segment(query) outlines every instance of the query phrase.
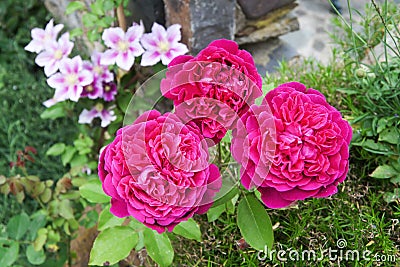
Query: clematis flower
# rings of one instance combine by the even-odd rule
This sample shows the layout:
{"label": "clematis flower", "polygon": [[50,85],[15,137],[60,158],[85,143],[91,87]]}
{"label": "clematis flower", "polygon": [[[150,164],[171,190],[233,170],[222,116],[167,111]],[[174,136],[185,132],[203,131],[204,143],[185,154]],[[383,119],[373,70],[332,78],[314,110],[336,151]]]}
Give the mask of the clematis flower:
{"label": "clematis flower", "polygon": [[90,99],[95,99],[99,98],[103,96],[103,87],[102,83],[94,78],[93,82],[90,84],[84,87],[80,97],[87,97]]}
{"label": "clematis flower", "polygon": [[89,124],[96,118],[100,118],[101,120],[101,127],[105,127],[109,125],[112,121],[116,120],[116,115],[114,115],[114,111],[105,109],[103,105],[99,103],[97,105],[90,110],[84,109],[81,113],[79,117],[78,123],[83,124]]}
{"label": "clematis flower", "polygon": [[152,33],[144,34],[140,41],[143,46],[146,50],[142,57],[141,64],[143,66],[150,66],[154,65],[161,60],[162,64],[167,65],[177,56],[183,55],[188,52],[187,46],[179,42],[181,39],[181,34],[180,30],[181,26],[177,24],[171,25],[167,30],[162,26],[156,23],[154,23],[152,27]]}
{"label": "clematis flower", "polygon": [[115,100],[115,96],[117,93],[117,85],[115,83],[111,82],[109,83],[103,83],[103,99],[106,101],[111,101]]}
{"label": "clematis flower", "polygon": [[82,66],[82,60],[80,56],[77,56],[71,59],[67,58],[63,59],[60,63],[60,72],[55,74],[48,79],[47,82],[49,86],[56,89],[55,93],[54,98],[59,99],[61,101],[68,99],[77,102],[82,94],[83,87],[92,83],[93,79],[92,73],[87,70],[84,70]]}
{"label": "clematis flower", "polygon": [[74,45],[69,39],[69,33],[64,33],[56,43],[56,41],[50,42],[46,49],[37,56],[34,62],[41,67],[44,67],[44,71],[46,76],[50,76],[56,72],[59,69],[60,63],[63,59],[67,58],[71,52]]}
{"label": "clematis flower", "polygon": [[100,63],[101,59],[101,53],[94,51],[91,57],[91,61],[84,61],[83,64],[83,68],[92,72],[94,77],[94,80],[101,82],[110,82],[114,80],[114,76],[112,72],[109,70],[107,65],[103,65]]}
{"label": "clematis flower", "polygon": [[64,26],[63,24],[54,25],[53,19],[51,19],[44,29],[36,28],[32,29],[31,34],[32,39],[30,42],[24,49],[30,52],[40,53],[41,51],[46,49],[51,42],[56,41],[57,36]]}
{"label": "clematis flower", "polygon": [[104,52],[101,56],[100,64],[105,65],[111,65],[115,64],[122,69],[127,71],[131,68],[134,63],[135,57],[142,55],[144,51],[142,47],[139,42],[140,37],[143,35],[144,27],[142,24],[139,25],[135,23],[127,30],[126,34],[120,27],[114,27],[105,29],[103,33],[102,38],[106,46],[110,48]]}

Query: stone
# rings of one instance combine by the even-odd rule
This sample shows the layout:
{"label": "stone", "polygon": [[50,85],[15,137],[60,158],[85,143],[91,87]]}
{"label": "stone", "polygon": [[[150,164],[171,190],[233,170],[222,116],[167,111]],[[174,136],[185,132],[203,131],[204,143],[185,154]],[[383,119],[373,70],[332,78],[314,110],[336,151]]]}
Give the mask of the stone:
{"label": "stone", "polygon": [[292,31],[295,31],[299,29],[299,23],[296,16],[290,12],[298,5],[296,3],[292,3],[285,6],[279,8],[269,13],[263,17],[256,20],[246,20],[246,25],[241,27],[240,31],[236,32],[235,37],[235,41],[240,44],[253,43],[264,41],[268,39],[280,36]]}
{"label": "stone", "polygon": [[256,19],[266,15],[267,14],[272,11],[280,8],[294,2],[296,0],[237,0],[247,18],[252,19]]}
{"label": "stone", "polygon": [[223,38],[232,40],[234,38],[235,28],[235,19],[236,1],[234,0],[208,1],[200,0],[164,0],[167,25],[178,23],[182,25],[182,41],[188,45],[190,52],[195,54],[208,45],[211,41]]}

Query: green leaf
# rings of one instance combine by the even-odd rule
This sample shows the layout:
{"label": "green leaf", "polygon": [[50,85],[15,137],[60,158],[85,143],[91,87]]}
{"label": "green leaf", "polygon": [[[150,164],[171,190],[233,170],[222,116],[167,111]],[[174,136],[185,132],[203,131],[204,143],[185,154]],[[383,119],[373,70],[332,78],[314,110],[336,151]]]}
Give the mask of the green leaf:
{"label": "green leaf", "polygon": [[34,265],[38,265],[42,264],[46,260],[46,256],[43,249],[39,250],[40,251],[35,251],[33,245],[29,245],[26,250],[26,256],[29,262]]}
{"label": "green leaf", "polygon": [[18,242],[5,240],[0,240],[0,265],[1,267],[5,267],[12,266],[15,261],[17,260],[19,253],[19,246]]}
{"label": "green leaf", "polygon": [[64,107],[59,105],[55,105],[45,110],[40,116],[41,119],[51,119],[53,120],[57,118],[64,117],[65,117],[66,113],[65,115]]}
{"label": "green leaf", "polygon": [[90,255],[89,264],[102,266],[106,263],[112,265],[123,259],[127,257],[138,241],[138,234],[132,230],[129,226],[114,226],[116,227],[106,229],[98,235],[94,242]]}
{"label": "green leaf", "polygon": [[218,219],[222,213],[226,211],[224,203],[223,205],[219,205],[215,207],[211,207],[207,212],[207,216],[208,222],[212,222]]}
{"label": "green leaf", "polygon": [[80,155],[85,154],[87,154],[91,152],[91,148],[94,144],[93,140],[90,137],[82,135],[79,138],[74,141],[74,147],[78,150]]}
{"label": "green leaf", "polygon": [[98,222],[98,230],[101,231],[102,231],[108,228],[121,225],[124,221],[124,218],[119,218],[110,213],[110,206],[108,205],[100,214]]}
{"label": "green leaf", "polygon": [[97,19],[98,21],[98,16],[95,15],[90,13],[87,13],[82,16],[82,19],[84,26],[90,28],[95,26],[96,24]]}
{"label": "green leaf", "polygon": [[62,164],[65,166],[70,162],[77,150],[73,147],[71,146],[67,146],[65,149],[64,153],[61,156]]}
{"label": "green leaf", "polygon": [[399,174],[394,168],[389,165],[380,165],[382,166],[378,166],[370,175],[371,177],[381,179],[385,179],[390,178]]}
{"label": "green leaf", "polygon": [[201,240],[201,234],[199,225],[191,218],[187,221],[184,221],[180,223],[176,226],[175,227],[173,231],[174,233],[182,236],[186,238],[196,240],[200,242]]}
{"label": "green leaf", "polygon": [[90,5],[92,13],[97,15],[102,16],[104,15],[103,6],[103,2],[101,1],[97,1],[95,2]]}
{"label": "green leaf", "polygon": [[74,218],[73,211],[71,204],[71,201],[67,199],[64,199],[60,201],[59,214],[59,215],[68,220]]}
{"label": "green leaf", "polygon": [[36,251],[37,251],[41,250],[46,242],[47,238],[48,230],[45,228],[40,228],[37,233],[37,237],[34,241],[33,246]]}
{"label": "green leaf", "polygon": [[399,132],[393,127],[383,130],[379,135],[379,141],[383,141],[392,144],[396,144],[399,142],[400,138]]}
{"label": "green leaf", "polygon": [[65,146],[66,147],[64,143],[56,143],[47,150],[46,155],[50,155],[55,156],[61,155],[65,150]]}
{"label": "green leaf", "polygon": [[254,248],[258,250],[264,250],[266,245],[271,251],[273,243],[273,233],[272,224],[270,219],[264,207],[257,199],[254,195],[247,195],[241,199],[238,206],[237,219],[237,223],[240,230],[245,240],[249,244]]}
{"label": "green leaf", "polygon": [[391,178],[390,181],[391,182],[394,184],[400,184],[400,174],[399,174],[396,176]]}
{"label": "green leaf", "polygon": [[95,203],[106,203],[110,201],[110,197],[106,195],[103,191],[101,183],[99,179],[94,179],[82,185],[79,189],[81,196],[82,196],[90,202]]}
{"label": "green leaf", "polygon": [[30,220],[27,214],[25,213],[21,213],[23,214],[17,215],[15,216],[10,219],[7,225],[7,231],[9,235],[9,237],[16,240],[20,240],[25,234],[29,228],[30,226]]}
{"label": "green leaf", "polygon": [[68,15],[76,11],[80,10],[84,10],[85,8],[85,4],[82,2],[78,1],[74,1],[69,3],[66,9],[66,15]]}
{"label": "green leaf", "polygon": [[158,264],[162,267],[171,265],[174,257],[174,252],[172,246],[168,237],[165,233],[159,234],[155,231],[148,228],[144,229],[144,243],[147,251],[150,257]]}
{"label": "green leaf", "polygon": [[70,37],[71,39],[75,37],[78,37],[83,35],[83,29],[81,28],[74,28],[76,29],[72,29],[69,33],[70,33]]}
{"label": "green leaf", "polygon": [[38,232],[39,229],[45,226],[46,222],[46,216],[42,210],[40,210],[31,216],[31,220],[32,222],[29,229],[29,239],[32,241],[36,239]]}

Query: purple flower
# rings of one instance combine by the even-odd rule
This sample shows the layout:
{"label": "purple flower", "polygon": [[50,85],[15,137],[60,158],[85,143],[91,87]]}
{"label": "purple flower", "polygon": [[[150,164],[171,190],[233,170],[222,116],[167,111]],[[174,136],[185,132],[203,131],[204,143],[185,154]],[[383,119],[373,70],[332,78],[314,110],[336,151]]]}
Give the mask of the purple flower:
{"label": "purple flower", "polygon": [[114,111],[105,109],[103,105],[99,103],[94,107],[90,110],[84,109],[80,115],[79,117],[79,121],[78,122],[82,124],[90,124],[93,120],[95,118],[100,118],[101,120],[101,127],[105,127],[109,125],[112,121],[116,120],[117,117],[114,115]]}
{"label": "purple flower", "polygon": [[182,55],[188,52],[188,48],[183,44],[178,42],[181,40],[181,34],[180,30],[181,26],[177,24],[172,25],[166,30],[160,24],[154,23],[152,27],[152,33],[144,34],[141,39],[141,43],[146,50],[142,57],[141,64],[143,66],[150,66],[154,65],[161,60],[162,64],[167,65],[171,62],[171,60],[177,56]]}
{"label": "purple flower", "polygon": [[49,43],[45,50],[38,55],[35,60],[36,64],[40,66],[40,67],[44,67],[44,71],[46,76],[50,76],[56,72],[59,68],[61,60],[65,59],[71,52],[74,45],[69,39],[69,33],[64,33],[57,42],[53,41]]}
{"label": "purple flower", "polygon": [[135,57],[142,55],[144,51],[139,42],[139,40],[143,33],[144,29],[143,25],[134,24],[127,30],[126,34],[120,27],[116,27],[105,29],[103,33],[102,38],[106,46],[110,48],[103,53],[100,61],[102,65],[111,65],[116,63],[118,67],[122,69],[127,71],[131,68],[134,63]]}
{"label": "purple flower", "polygon": [[115,83],[111,82],[109,83],[103,83],[103,97],[105,101],[113,101],[115,98],[116,93],[117,95],[117,87]]}
{"label": "purple flower", "polygon": [[48,45],[52,42],[56,40],[57,36],[64,26],[63,24],[59,24],[54,26],[53,19],[51,19],[44,29],[36,28],[32,29],[31,33],[32,39],[29,44],[25,47],[25,50],[32,52],[38,53],[46,49]]}
{"label": "purple flower", "polygon": [[94,80],[101,82],[110,82],[114,80],[114,76],[112,72],[108,69],[108,66],[100,64],[101,58],[101,53],[94,51],[91,57],[91,61],[84,61],[83,64],[83,68],[92,72],[94,77]]}
{"label": "purple flower", "polygon": [[49,86],[56,89],[54,97],[55,98],[61,101],[68,99],[77,102],[79,99],[83,90],[83,87],[92,83],[93,79],[92,73],[87,70],[83,70],[82,64],[82,60],[80,56],[77,56],[71,59],[67,58],[63,59],[60,63],[60,72],[55,74],[48,79],[47,82]]}
{"label": "purple flower", "polygon": [[95,78],[94,78],[93,82],[90,84],[84,87],[83,86],[83,90],[81,94],[81,97],[87,97],[90,99],[95,99],[99,98],[103,96],[103,86],[101,82]]}

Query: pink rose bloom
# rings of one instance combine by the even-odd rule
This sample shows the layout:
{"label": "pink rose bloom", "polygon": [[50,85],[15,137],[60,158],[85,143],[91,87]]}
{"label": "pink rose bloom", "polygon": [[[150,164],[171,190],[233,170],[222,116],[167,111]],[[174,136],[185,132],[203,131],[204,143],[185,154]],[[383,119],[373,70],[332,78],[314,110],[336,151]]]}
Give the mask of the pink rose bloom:
{"label": "pink rose bloom", "polygon": [[[238,49],[238,45],[235,42],[227,40],[218,40],[211,43],[195,57],[189,56],[178,56],[169,64],[165,79],[161,83],[161,90],[164,96],[174,101],[178,114],[185,114],[184,120],[193,119],[202,131],[203,136],[210,139],[215,143],[218,143],[229,129],[233,129],[238,117],[244,114],[255,101],[255,99],[262,95],[261,87],[262,85],[261,78],[256,69],[252,56],[246,51]],[[206,110],[203,106],[200,112],[198,108],[199,104],[198,101],[188,101],[194,98],[206,98],[216,100],[213,105],[207,104],[209,108]]]}
{"label": "pink rose bloom", "polygon": [[243,117],[241,127],[234,131],[234,138],[232,142],[232,153],[235,159],[242,164],[241,173],[242,184],[247,188],[256,186],[261,193],[261,198],[265,205],[271,208],[280,208],[285,207],[297,200],[302,200],[312,197],[316,198],[327,197],[336,193],[338,184],[344,181],[348,172],[349,158],[349,146],[352,135],[352,129],[348,122],[342,119],[340,112],[328,104],[324,96],[319,92],[313,89],[307,89],[303,84],[292,82],[281,85],[268,93],[263,104],[259,107],[253,106],[247,115]]}
{"label": "pink rose bloom", "polygon": [[124,127],[118,131],[115,140],[102,151],[99,162],[99,176],[102,183],[104,192],[111,197],[111,212],[118,217],[132,216],[147,226],[161,233],[166,230],[172,231],[175,226],[191,217],[196,213],[205,213],[212,204],[214,195],[221,188],[221,181],[218,169],[215,165],[208,163],[208,150],[197,126],[193,123],[183,124],[176,115],[168,113],[161,116],[158,111],[152,110],[143,114],[132,124]]}

